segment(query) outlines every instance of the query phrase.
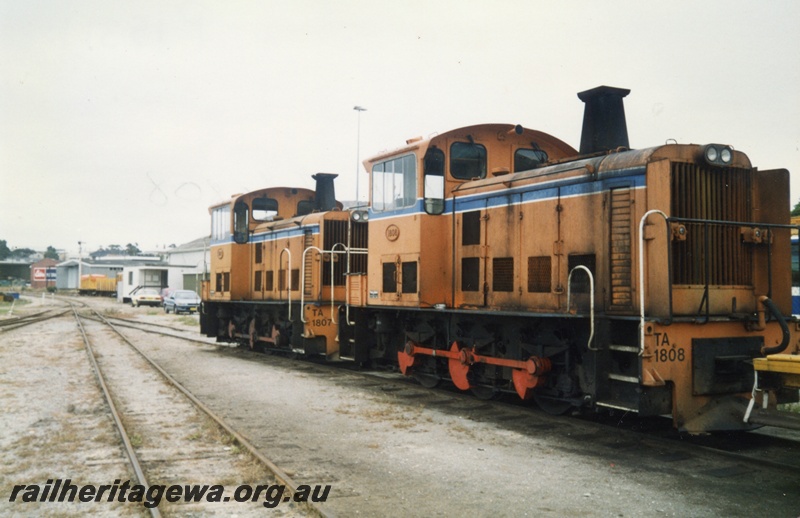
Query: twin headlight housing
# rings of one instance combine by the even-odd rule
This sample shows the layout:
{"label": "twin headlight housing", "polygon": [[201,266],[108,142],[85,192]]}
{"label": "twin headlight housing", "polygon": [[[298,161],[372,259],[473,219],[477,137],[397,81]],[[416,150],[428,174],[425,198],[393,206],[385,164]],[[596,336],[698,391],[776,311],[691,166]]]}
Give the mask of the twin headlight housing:
{"label": "twin headlight housing", "polygon": [[703,159],[710,165],[719,166],[727,166],[731,165],[733,158],[733,149],[729,146],[718,144],[708,144],[703,147],[702,150]]}
{"label": "twin headlight housing", "polygon": [[369,214],[367,210],[354,210],[351,214],[352,221],[357,222],[365,222],[369,220]]}

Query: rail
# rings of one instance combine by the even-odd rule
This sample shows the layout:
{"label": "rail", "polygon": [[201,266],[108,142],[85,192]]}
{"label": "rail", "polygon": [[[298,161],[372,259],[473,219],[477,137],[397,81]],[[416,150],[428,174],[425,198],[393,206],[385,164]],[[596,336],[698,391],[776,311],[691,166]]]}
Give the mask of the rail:
{"label": "rail", "polygon": [[[80,317],[74,304],[70,303],[71,308],[84,342],[86,351],[98,382],[118,431],[130,463],[138,482],[145,487],[150,487],[132,443],[120,416],[102,372],[98,364],[89,339]],[[161,514],[157,507],[150,507],[148,510],[153,518],[159,518]],[[108,324],[112,329],[114,327]]]}
{"label": "rail", "polygon": [[572,276],[575,271],[580,269],[586,272],[590,281],[590,335],[587,344],[588,350],[597,351],[598,349],[592,346],[593,339],[595,334],[595,289],[594,278],[589,268],[583,265],[578,265],[570,271],[568,276],[567,289],[567,310],[568,312],[571,305],[571,288]]}

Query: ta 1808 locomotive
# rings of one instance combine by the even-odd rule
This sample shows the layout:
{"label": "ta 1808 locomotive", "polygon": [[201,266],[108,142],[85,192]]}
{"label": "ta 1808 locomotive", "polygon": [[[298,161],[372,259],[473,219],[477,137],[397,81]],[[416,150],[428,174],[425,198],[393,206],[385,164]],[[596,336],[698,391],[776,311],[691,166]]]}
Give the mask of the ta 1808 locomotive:
{"label": "ta 1808 locomotive", "polygon": [[544,132],[509,124],[484,124],[460,128],[425,139],[411,139],[401,148],[364,161],[370,180],[370,205],[345,209],[335,200],[332,174],[316,174],[317,190],[287,187],[260,189],[212,207],[211,275],[203,288],[202,332],[223,341],[362,363],[392,363],[427,386],[446,380],[483,398],[510,391],[556,413],[576,408],[621,410],[646,415],[671,415],[676,428],[691,432],[746,429],[768,422],[793,425],[793,418],[775,412],[777,403],[797,401],[800,384],[800,333],[791,313],[791,267],[789,173],[785,170],[757,170],[744,153],[722,144],[669,144],[630,151],[623,105],[628,89],[600,87],[577,94],[585,104],[580,150]]}

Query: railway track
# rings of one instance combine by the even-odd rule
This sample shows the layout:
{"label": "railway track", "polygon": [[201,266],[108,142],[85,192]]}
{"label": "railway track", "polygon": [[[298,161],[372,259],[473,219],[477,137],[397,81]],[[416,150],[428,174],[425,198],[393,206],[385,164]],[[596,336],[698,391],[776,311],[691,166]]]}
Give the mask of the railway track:
{"label": "railway track", "polygon": [[70,309],[63,309],[54,308],[46,310],[0,320],[0,331],[8,331],[20,328],[29,325],[45,321],[51,318],[57,317],[67,313]]}
{"label": "railway track", "polygon": [[[365,481],[350,476],[364,456],[340,457],[325,443],[327,435],[304,435],[295,432],[279,433],[284,424],[265,427],[276,415],[255,409],[245,396],[226,387],[262,383],[272,399],[284,399],[293,392],[276,391],[280,379],[293,385],[310,384],[315,387],[336,387],[340,397],[378,401],[387,414],[376,412],[367,415],[363,431],[365,447],[383,455],[384,440],[372,435],[372,424],[386,420],[408,444],[426,443],[434,437],[419,433],[431,419],[452,423],[454,438],[469,436],[475,443],[463,453],[465,461],[472,457],[468,450],[492,452],[497,437],[525,437],[521,442],[536,444],[524,461],[521,457],[510,466],[531,464],[532,470],[552,456],[581,459],[588,465],[607,464],[611,478],[616,470],[635,471],[643,478],[654,477],[664,480],[664,491],[675,491],[675,480],[689,480],[719,496],[720,491],[754,500],[778,491],[785,500],[777,509],[800,509],[800,478],[796,460],[797,444],[793,439],[754,439],[745,445],[732,436],[726,439],[731,451],[724,451],[725,444],[708,444],[709,438],[692,438],[664,432],[663,424],[617,416],[615,420],[588,420],[553,416],[506,400],[484,401],[447,389],[428,390],[394,372],[355,371],[326,364],[294,361],[280,356],[255,353],[245,349],[211,344],[196,349],[179,342],[198,342],[174,326],[109,319],[122,328],[169,372],[193,390],[201,399],[249,437],[274,461],[296,480],[333,482],[334,494],[329,509],[347,515],[349,494],[360,495],[356,509],[377,489],[368,488]],[[202,390],[203,371],[186,368],[186,355],[197,353],[200,363],[218,364],[214,371],[231,373],[236,383],[229,384],[214,382],[212,390]],[[344,414],[350,419],[362,418],[346,399],[339,399],[331,415]],[[105,326],[83,314],[91,333],[102,333]],[[320,462],[327,467],[309,474],[309,466]],[[472,435],[474,429],[492,429],[491,435]],[[591,483],[583,497],[594,498],[595,486]],[[480,469],[477,465],[465,464],[464,469]],[[162,335],[164,341],[147,338]],[[395,487],[397,480],[385,481]],[[387,505],[400,503],[389,499]],[[174,350],[184,350],[179,357]]]}
{"label": "railway track", "polygon": [[[735,464],[708,470],[710,475],[743,472],[748,465],[800,475],[800,433],[786,432],[781,436],[775,436],[768,431],[694,436],[678,433],[670,429],[668,419],[640,419],[632,415],[618,414],[604,417],[592,416],[582,419],[583,426],[598,429],[580,432],[580,437],[594,437],[602,442],[604,433],[615,437],[608,443],[612,449],[620,448],[619,444],[636,445],[665,452],[664,458],[683,461],[695,458],[699,451]],[[454,389],[447,384],[434,390],[419,386],[415,381],[396,372],[354,370],[347,364],[334,364],[297,360],[262,354],[241,349],[221,346],[220,350],[227,354],[242,355],[254,361],[287,362],[300,372],[322,376],[344,376],[342,382],[355,387],[372,389],[396,395],[400,400],[466,415],[471,419],[483,421],[495,420],[520,431],[558,430],[578,420],[561,416],[553,416],[511,397],[485,401]],[[116,317],[110,317],[120,325],[140,331],[206,345],[218,345],[211,341],[187,336],[185,330],[171,326]]]}
{"label": "railway track", "polygon": [[[243,492],[231,500],[229,489],[235,485],[237,489],[248,485],[256,489],[248,505],[254,509],[225,508],[242,516],[263,513],[263,507],[281,506],[279,511],[289,516],[330,516],[325,510],[298,490],[299,485],[244,437],[173,378],[127,337],[108,319],[81,301],[61,298],[61,302],[68,306],[20,317],[2,329],[9,330],[63,316],[69,312],[74,318],[88,357],[121,441],[136,483],[146,488],[170,483],[180,485],[192,481],[196,484],[216,484],[217,477],[227,473],[225,502],[241,506]],[[190,503],[188,512],[207,513],[221,510],[219,504],[212,501],[210,509],[203,509],[204,502]],[[161,516],[160,508],[167,502],[163,499],[160,506],[146,508],[152,517]],[[199,462],[207,466],[203,471],[208,477],[198,480],[195,471]],[[269,493],[271,500],[266,500],[269,488],[279,486],[286,488],[280,491],[280,501],[275,501],[276,490]],[[177,505],[167,504],[167,514],[187,512]],[[261,474],[247,481],[239,472],[244,469],[246,475],[251,477],[265,471],[268,475],[268,483]],[[164,437],[166,431],[175,432],[175,437]],[[170,336],[186,339],[169,333],[162,333]],[[176,478],[182,469],[185,475]],[[260,496],[258,488],[263,486]]]}

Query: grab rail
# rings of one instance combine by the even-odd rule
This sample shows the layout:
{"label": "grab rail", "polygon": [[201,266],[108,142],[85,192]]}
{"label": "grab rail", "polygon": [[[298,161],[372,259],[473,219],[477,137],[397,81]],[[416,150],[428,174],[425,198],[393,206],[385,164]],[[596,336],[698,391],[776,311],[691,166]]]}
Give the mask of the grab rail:
{"label": "grab rail", "polygon": [[283,254],[285,251],[288,256],[288,263],[286,271],[287,278],[288,294],[288,319],[291,323],[292,316],[291,293],[292,289],[291,280],[291,252],[288,248],[284,248],[281,252],[279,256],[279,265],[282,260]]}
{"label": "grab rail", "polygon": [[640,312],[639,335],[640,340],[639,349],[639,356],[644,356],[645,340],[645,301],[644,278],[644,225],[648,217],[653,214],[658,214],[662,216],[669,227],[669,218],[662,210],[654,209],[646,212],[642,217],[639,224],[639,286],[638,286],[640,298]]}
{"label": "grab rail", "polygon": [[595,293],[594,278],[592,273],[589,268],[583,265],[576,265],[570,272],[568,276],[567,288],[567,311],[569,312],[571,301],[571,282],[573,273],[579,269],[583,270],[588,274],[590,282],[590,325],[591,329],[589,338],[587,344],[588,349],[594,351],[599,350],[591,345],[595,334],[595,310],[594,306],[595,302]]}

